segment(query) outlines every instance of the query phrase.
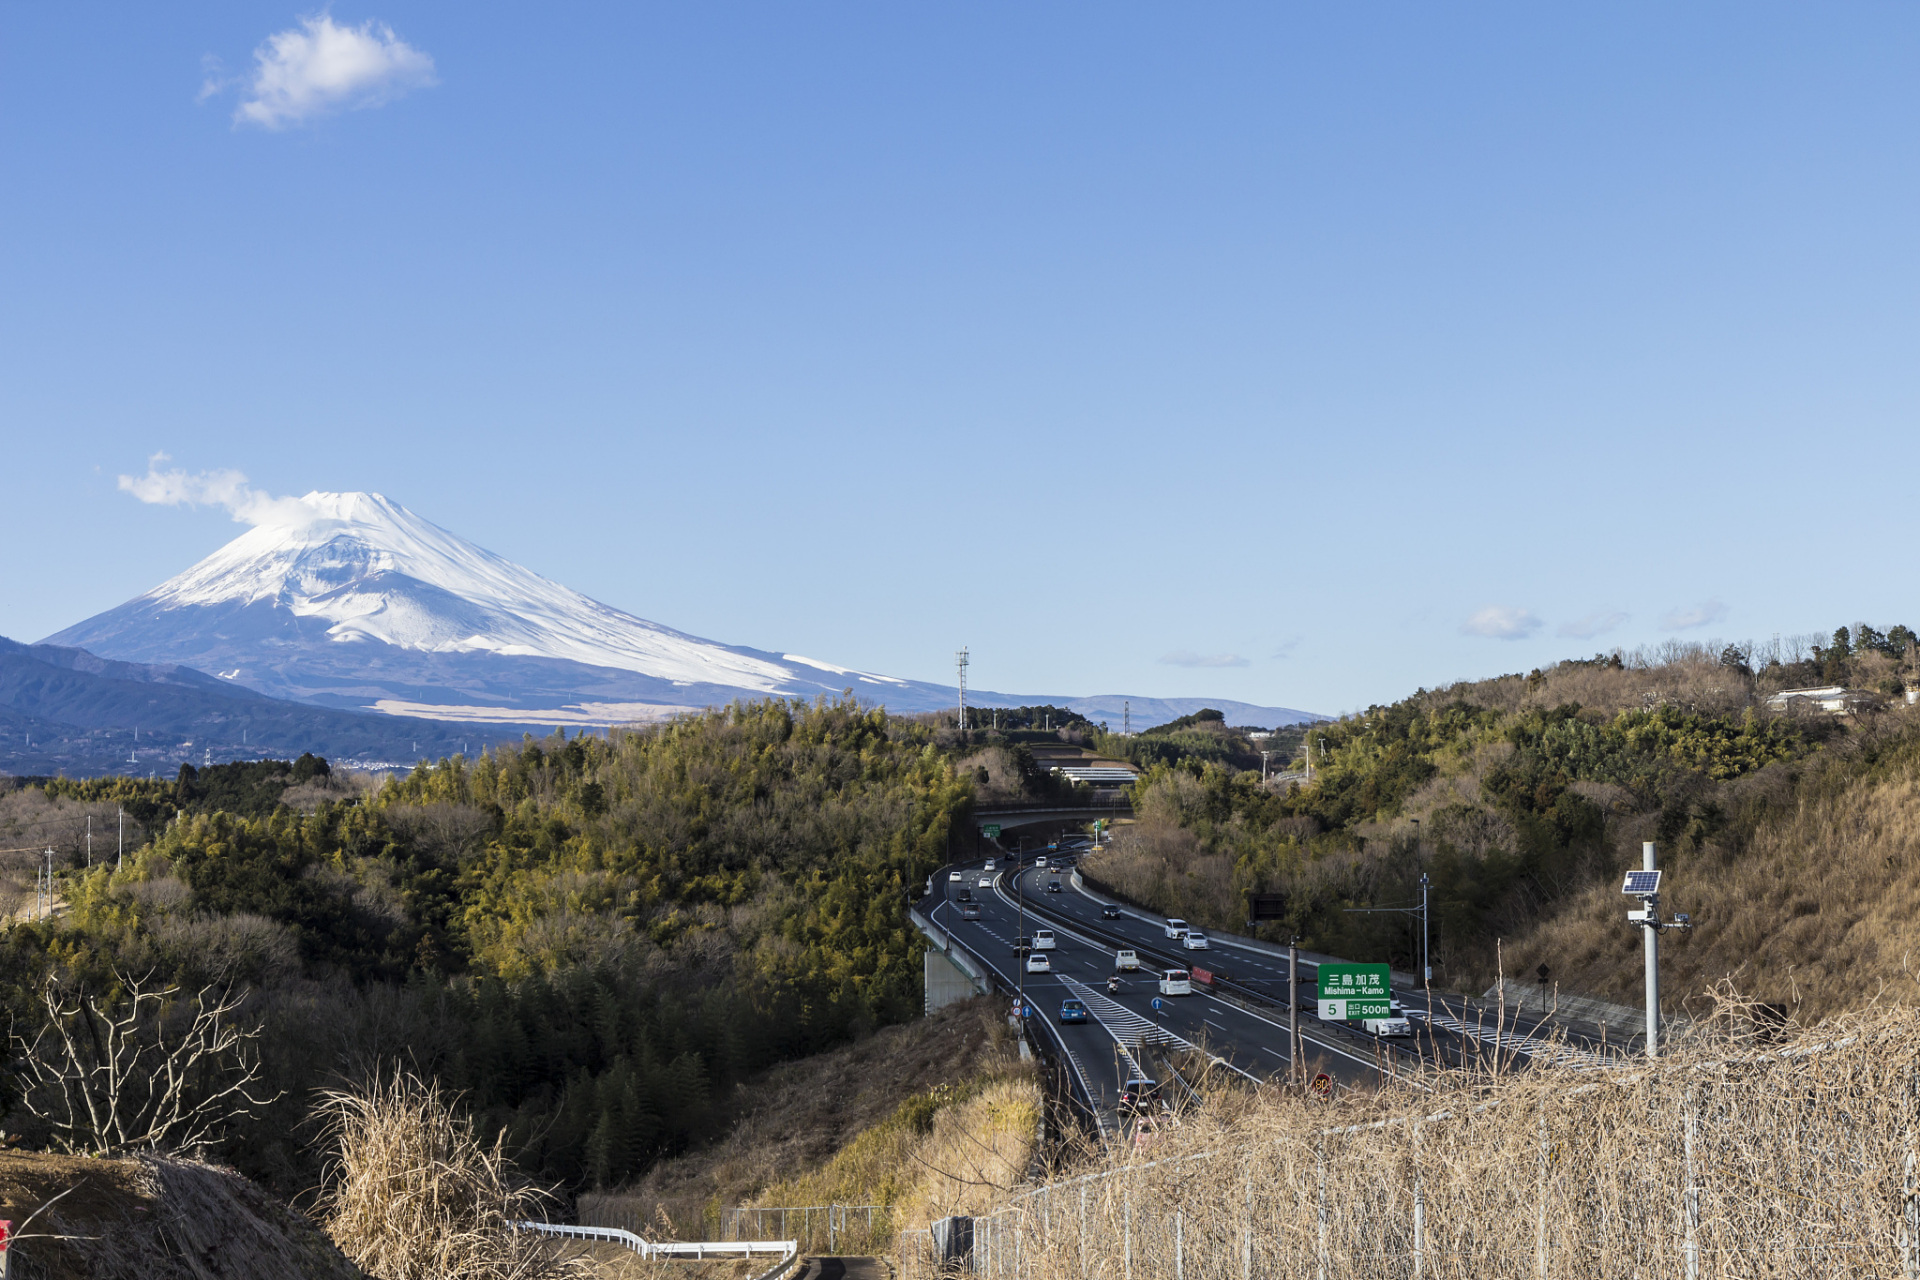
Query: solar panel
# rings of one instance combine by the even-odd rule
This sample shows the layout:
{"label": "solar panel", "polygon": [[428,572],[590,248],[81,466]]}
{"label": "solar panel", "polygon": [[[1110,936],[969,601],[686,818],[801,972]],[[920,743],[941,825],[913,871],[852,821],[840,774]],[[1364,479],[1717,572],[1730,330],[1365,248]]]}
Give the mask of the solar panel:
{"label": "solar panel", "polygon": [[1627,872],[1622,892],[1627,895],[1645,896],[1658,893],[1662,871],[1634,870]]}

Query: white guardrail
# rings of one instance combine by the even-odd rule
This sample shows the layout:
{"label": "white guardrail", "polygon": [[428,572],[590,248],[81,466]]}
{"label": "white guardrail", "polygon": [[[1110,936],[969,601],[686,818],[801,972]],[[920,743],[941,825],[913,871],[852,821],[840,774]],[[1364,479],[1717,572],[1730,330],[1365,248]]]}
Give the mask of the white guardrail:
{"label": "white guardrail", "polygon": [[798,1240],[770,1241],[709,1241],[705,1242],[651,1241],[624,1229],[537,1222],[514,1223],[515,1229],[531,1231],[551,1237],[615,1243],[647,1259],[666,1260],[704,1260],[712,1258],[738,1257],[750,1261],[757,1254],[780,1254],[780,1260],[767,1271],[757,1276],[753,1280],[769,1280],[783,1273],[799,1254]]}

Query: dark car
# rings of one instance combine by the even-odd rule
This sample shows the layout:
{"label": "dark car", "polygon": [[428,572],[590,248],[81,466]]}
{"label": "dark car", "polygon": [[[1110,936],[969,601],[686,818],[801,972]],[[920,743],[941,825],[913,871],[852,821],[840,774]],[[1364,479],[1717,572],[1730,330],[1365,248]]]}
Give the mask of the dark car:
{"label": "dark car", "polygon": [[960,912],[962,919],[981,919],[981,908],[979,903],[968,902],[961,905]]}
{"label": "dark car", "polygon": [[1140,1112],[1152,1109],[1159,1100],[1160,1086],[1157,1082],[1147,1079],[1136,1078],[1126,1082],[1121,1091],[1119,1099],[1120,1110]]}
{"label": "dark car", "polygon": [[972,894],[970,890],[963,888],[957,892],[957,900],[961,902],[968,902],[972,901]]}
{"label": "dark car", "polygon": [[1058,1020],[1062,1023],[1083,1023],[1089,1021],[1089,1011],[1083,1002],[1077,999],[1066,999],[1061,1005]]}
{"label": "dark car", "polygon": [[1051,893],[1060,893],[1062,890],[1060,882],[1056,879],[1049,881],[1046,887],[1046,892]]}
{"label": "dark car", "polygon": [[1121,914],[1119,907],[1111,904],[1102,905],[1101,914],[1102,919],[1119,919]]}
{"label": "dark car", "polygon": [[1013,950],[1015,954],[1025,954],[1032,949],[1031,937],[1024,935],[1016,937],[1013,943]]}

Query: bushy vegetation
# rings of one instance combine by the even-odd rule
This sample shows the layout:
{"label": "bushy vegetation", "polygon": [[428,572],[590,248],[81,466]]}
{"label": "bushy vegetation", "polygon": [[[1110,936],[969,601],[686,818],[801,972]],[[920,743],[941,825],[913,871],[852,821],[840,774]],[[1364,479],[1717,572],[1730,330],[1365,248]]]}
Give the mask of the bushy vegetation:
{"label": "bushy vegetation", "polygon": [[319,1086],[363,1082],[397,1061],[463,1096],[485,1136],[505,1132],[508,1152],[536,1176],[580,1187],[618,1183],[725,1126],[733,1085],[748,1074],[919,1012],[919,942],[904,914],[910,890],[941,862],[950,827],[971,800],[971,783],[934,747],[930,731],[845,702],[744,704],[609,738],[553,736],[469,760],[447,759],[373,789],[334,777],[320,760],[189,768],[171,785],[115,780],[53,784],[27,792],[38,806],[137,806],[151,837],[119,867],[70,868],[63,878],[68,914],[12,927],[0,941],[0,997],[25,1017],[50,970],[83,990],[112,991],[129,974],[240,986],[266,1027],[266,1084],[283,1098],[231,1134],[225,1153],[249,1172],[290,1190],[313,1184],[315,1135],[299,1126]]}
{"label": "bushy vegetation", "polygon": [[1120,891],[1158,908],[1218,926],[1244,928],[1249,893],[1283,895],[1289,917],[1268,929],[1318,950],[1414,969],[1420,956],[1417,921],[1406,915],[1356,913],[1351,908],[1417,905],[1422,875],[1429,879],[1437,979],[1450,985],[1481,989],[1493,977],[1496,941],[1522,939],[1514,960],[1543,963],[1592,991],[1611,990],[1610,968],[1628,969],[1635,939],[1619,928],[1566,948],[1533,936],[1577,900],[1596,914],[1643,840],[1658,840],[1666,866],[1710,868],[1720,884],[1806,801],[1864,784],[1908,717],[1900,699],[1841,718],[1767,707],[1770,693],[1821,679],[1903,687],[1915,677],[1912,633],[1860,626],[1823,644],[1686,647],[1569,661],[1550,669],[1431,691],[1311,730],[1312,784],[1262,785],[1258,773],[1194,754],[1154,766],[1135,788],[1137,823],[1085,869]]}

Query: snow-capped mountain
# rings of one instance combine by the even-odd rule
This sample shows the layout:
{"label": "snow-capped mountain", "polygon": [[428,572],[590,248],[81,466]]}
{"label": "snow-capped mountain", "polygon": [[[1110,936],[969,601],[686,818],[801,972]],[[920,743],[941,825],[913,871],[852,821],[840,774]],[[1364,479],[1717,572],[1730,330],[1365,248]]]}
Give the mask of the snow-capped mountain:
{"label": "snow-capped mountain", "polygon": [[[450,721],[587,726],[649,720],[742,697],[835,695],[846,689],[901,713],[953,707],[953,687],[879,675],[795,655],[724,644],[683,633],[603,604],[452,534],[377,493],[316,493],[275,503],[253,528],[184,572],[137,598],[41,641],[127,662],[184,665],[265,694],[323,705]],[[1315,718],[1302,711],[1196,699],[1138,700],[1130,711],[1142,728],[1212,704],[1242,723],[1283,724]],[[968,699],[981,706],[1035,704],[1113,706],[1118,721],[1119,698],[1016,697],[981,691]]]}
{"label": "snow-capped mountain", "polygon": [[948,702],[947,691],[815,661],[704,640],[614,609],[456,536],[379,494],[314,492],[290,504],[202,561],[145,594],[47,639],[125,661],[184,663],[269,694],[405,714],[520,722],[609,723],[742,696],[832,694],[851,686],[873,699]]}

